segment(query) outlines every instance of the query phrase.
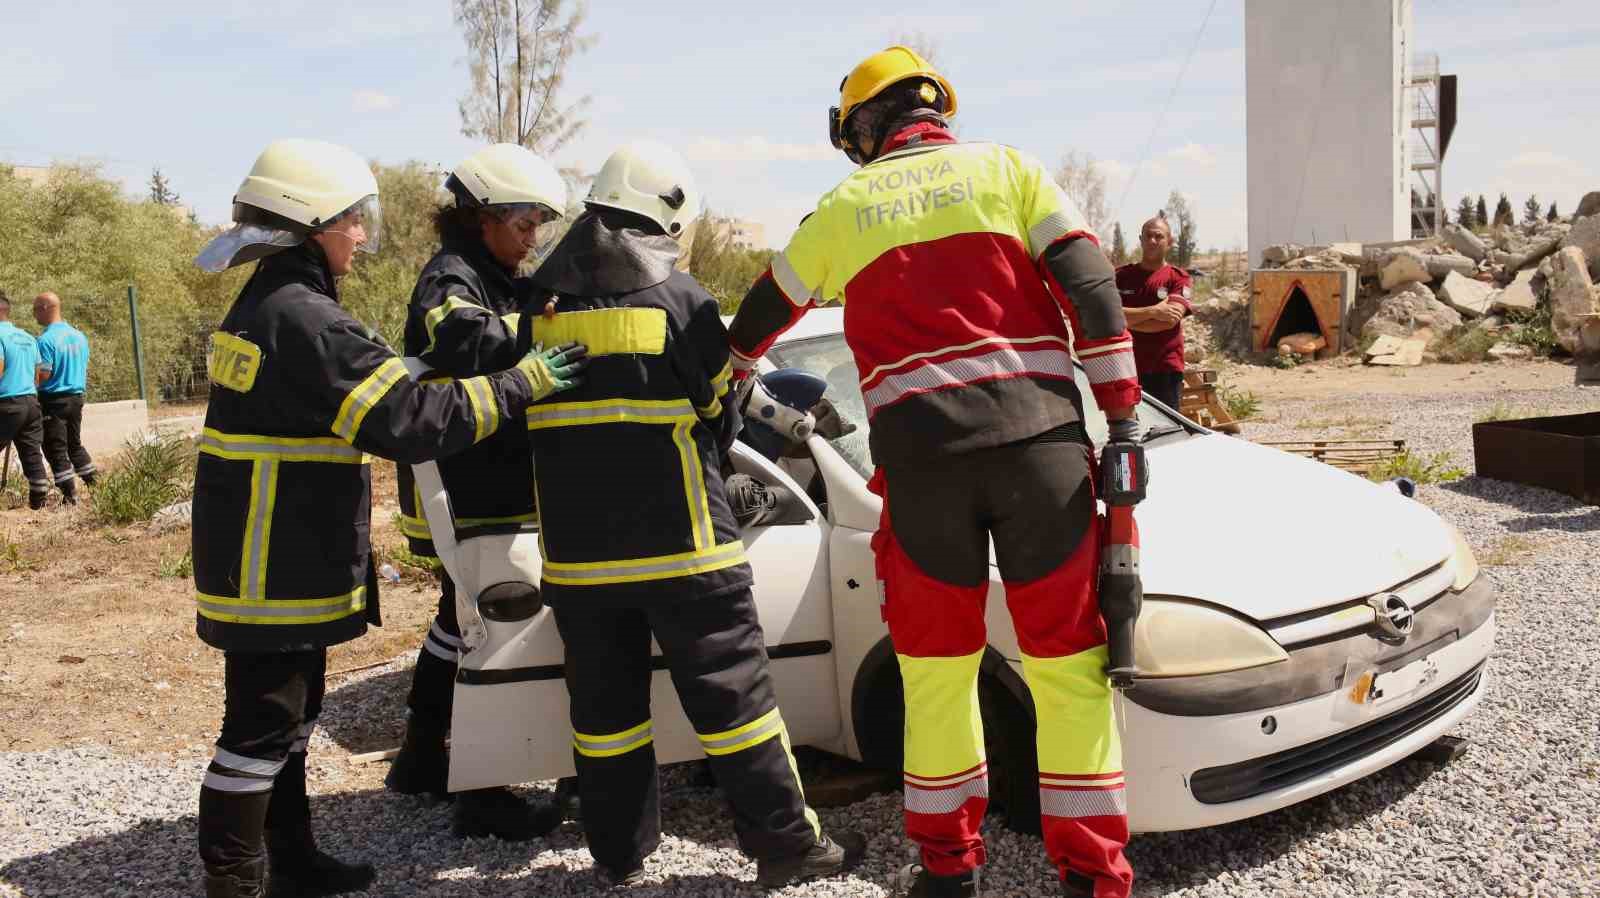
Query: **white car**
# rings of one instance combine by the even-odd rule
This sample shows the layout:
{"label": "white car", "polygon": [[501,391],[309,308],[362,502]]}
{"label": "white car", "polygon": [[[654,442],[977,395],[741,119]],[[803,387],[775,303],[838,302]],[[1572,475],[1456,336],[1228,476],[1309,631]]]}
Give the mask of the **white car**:
{"label": "white car", "polygon": [[[1119,698],[1132,829],[1164,831],[1208,826],[1261,814],[1316,796],[1390,765],[1433,741],[1471,712],[1484,692],[1495,629],[1494,596],[1460,534],[1420,503],[1332,467],[1204,430],[1149,399],[1140,405],[1152,474],[1148,500],[1138,507],[1146,601],[1136,634],[1141,679]],[[894,771],[900,766],[903,712],[900,678],[885,624],[869,541],[879,519],[879,500],[868,492],[867,423],[854,363],[842,337],[842,311],[813,311],[769,353],[766,365],[806,369],[828,379],[828,398],[858,430],[835,441],[812,435],[801,458],[772,463],[740,442],[734,466],[797,497],[780,521],[745,533],[757,600],[784,717],[793,741]],[[561,643],[549,610],[526,601],[484,602],[461,612],[466,642],[455,692],[450,787],[458,790],[554,778],[574,772]],[[1031,705],[997,570],[987,607],[989,644],[979,683],[991,766],[991,798],[1016,829],[1037,831],[1038,804]],[[658,656],[654,693],[655,750],[661,763],[698,759],[702,753]],[[1105,422],[1087,399],[1088,430],[1097,443],[1105,438]],[[448,510],[425,490],[425,506],[436,521]]]}

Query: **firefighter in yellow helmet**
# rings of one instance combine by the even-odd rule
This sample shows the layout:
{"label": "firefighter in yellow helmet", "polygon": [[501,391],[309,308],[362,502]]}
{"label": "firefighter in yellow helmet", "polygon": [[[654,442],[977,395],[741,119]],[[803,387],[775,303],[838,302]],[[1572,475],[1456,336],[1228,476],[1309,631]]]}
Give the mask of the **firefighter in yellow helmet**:
{"label": "firefighter in yellow helmet", "polygon": [[375,252],[381,232],[377,184],[365,161],[345,148],[310,140],[281,140],[266,147],[234,197],[234,227],[213,239],[196,258],[200,268],[213,272],[260,260],[213,337],[208,367],[212,388],[197,461],[193,508],[193,552],[199,637],[225,654],[225,704],[221,734],[201,788],[198,827],[207,898],[328,895],[368,888],[375,873],[370,865],[341,862],[319,851],[313,839],[305,778],[306,748],[322,705],[327,647],[353,639],[381,620],[369,535],[371,506],[368,453],[410,463],[458,453],[504,428],[519,428],[531,402],[576,385],[584,362],[582,346],[560,347],[524,357],[503,373],[435,384],[418,384],[384,342],[339,306],[337,279],[351,271],[355,251]]}
{"label": "firefighter in yellow helmet", "polygon": [[1110,458],[1137,453],[1139,385],[1113,273],[1081,215],[1036,159],[996,143],[957,143],[948,126],[958,106],[953,86],[914,50],[899,45],[870,56],[847,74],[828,120],[831,141],[861,167],[825,195],[746,297],[729,329],[735,368],[747,372],[782,332],[821,301],[844,301],[844,331],[859,373],[877,471],[870,488],[885,500],[874,544],[887,621],[905,685],[905,817],[908,833],[921,847],[921,863],[902,872],[902,886],[912,897],[975,896],[985,852],[979,831],[989,793],[976,682],[986,643],[984,616],[990,542],[995,546],[1038,722],[1039,794],[1045,845],[1068,896],[1127,898],[1133,878],[1122,849],[1128,837],[1120,753],[1107,674],[1107,632],[1096,599],[1137,600],[1137,576],[1099,582],[1100,532],[1091,472],[1095,463],[1074,378],[1075,353],[1111,426]]}
{"label": "firefighter in yellow helmet", "polygon": [[[441,247],[420,273],[407,313],[403,349],[441,377],[468,378],[508,369],[518,361],[518,327],[528,284],[517,276],[517,268],[566,210],[568,188],[558,170],[524,147],[497,143],[477,151],[457,165],[445,183],[452,200],[436,211],[433,221]],[[457,621],[457,602],[475,603],[476,595],[457,596],[457,585],[442,570],[439,606],[419,653],[407,702],[409,710],[405,741],[384,782],[393,791],[446,798],[448,774],[446,739],[450,727],[457,662],[464,647]],[[524,427],[505,427],[465,451],[439,462],[438,468],[451,501],[456,541],[487,535],[538,531],[528,433]],[[544,835],[561,823],[562,813],[554,804],[528,806],[507,788],[471,790],[456,796],[452,826],[457,835],[520,840]],[[401,465],[397,474],[402,527],[414,555],[436,558],[432,535],[420,507],[411,466]]]}

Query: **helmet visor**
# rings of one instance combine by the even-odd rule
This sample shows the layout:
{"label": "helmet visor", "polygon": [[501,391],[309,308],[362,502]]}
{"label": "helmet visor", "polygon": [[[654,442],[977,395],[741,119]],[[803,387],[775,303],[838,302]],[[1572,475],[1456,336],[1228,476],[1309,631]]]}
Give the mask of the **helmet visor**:
{"label": "helmet visor", "polygon": [[304,236],[290,231],[257,224],[244,223],[236,225],[213,238],[196,257],[195,264],[203,270],[212,273],[219,273],[235,266],[258,260],[281,250],[303,243]]}
{"label": "helmet visor", "polygon": [[546,226],[560,219],[563,214],[541,203],[509,203],[482,207],[482,212],[495,218],[516,234],[531,250],[537,253],[548,246],[558,229]]}
{"label": "helmet visor", "polygon": [[372,194],[363,198],[331,220],[322,230],[336,230],[352,235],[353,228],[360,227],[364,237],[357,242],[356,249],[375,255],[380,249],[382,230],[382,219],[381,206],[377,194]]}

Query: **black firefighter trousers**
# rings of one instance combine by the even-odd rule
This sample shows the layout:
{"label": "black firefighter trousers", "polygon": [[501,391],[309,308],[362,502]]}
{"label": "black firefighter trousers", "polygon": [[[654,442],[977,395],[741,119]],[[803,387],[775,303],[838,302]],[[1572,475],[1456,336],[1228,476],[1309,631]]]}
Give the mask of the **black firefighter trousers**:
{"label": "black firefighter trousers", "polygon": [[39,399],[43,417],[43,437],[44,453],[54,476],[55,484],[67,495],[73,494],[73,477],[82,478],[86,484],[91,483],[97,471],[91,457],[81,442],[81,426],[85,396],[81,393],[41,393]]}
{"label": "black firefighter trousers", "polygon": [[648,608],[596,608],[579,605],[554,609],[556,621],[566,647],[565,668],[584,826],[590,853],[601,866],[620,873],[635,869],[660,843],[659,785],[651,725],[652,634],[660,645],[681,703],[700,740],[715,777],[731,806],[740,849],[757,860],[777,859],[805,852],[820,839],[820,824],[805,800],[770,676],[764,640],[751,591],[746,588],[733,593]]}
{"label": "black firefighter trousers", "polygon": [[306,788],[306,747],[322,706],[325,684],[326,649],[291,652],[225,652],[225,704],[221,733],[202,785],[198,821],[199,853],[209,873],[259,878],[248,871],[264,860],[264,830],[290,831],[309,825],[310,811]]}
{"label": "black firefighter trousers", "polygon": [[35,395],[0,398],[0,458],[3,458],[4,446],[14,443],[28,486],[30,508],[42,508],[49,494],[51,482],[42,452],[43,428],[40,406]]}

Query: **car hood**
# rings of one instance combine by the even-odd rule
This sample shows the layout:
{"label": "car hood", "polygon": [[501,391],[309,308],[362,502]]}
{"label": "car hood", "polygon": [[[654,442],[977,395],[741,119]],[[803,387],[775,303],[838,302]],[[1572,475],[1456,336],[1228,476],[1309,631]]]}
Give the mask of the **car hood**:
{"label": "car hood", "polygon": [[1315,461],[1222,435],[1201,435],[1151,448],[1149,496],[1137,509],[1145,594],[1194,598],[1226,607],[1260,621],[1312,610],[1382,591],[1447,560],[1455,545],[1448,529],[1430,509],[1392,489]]}

